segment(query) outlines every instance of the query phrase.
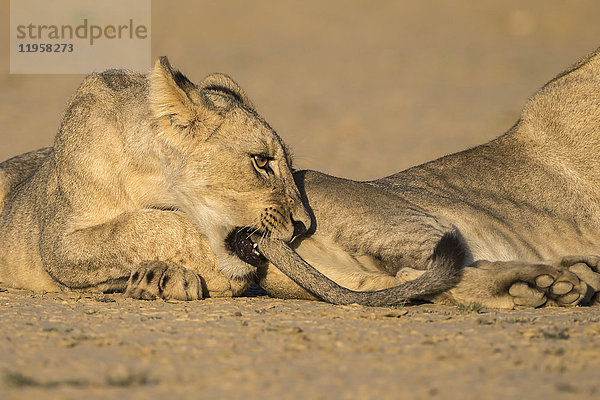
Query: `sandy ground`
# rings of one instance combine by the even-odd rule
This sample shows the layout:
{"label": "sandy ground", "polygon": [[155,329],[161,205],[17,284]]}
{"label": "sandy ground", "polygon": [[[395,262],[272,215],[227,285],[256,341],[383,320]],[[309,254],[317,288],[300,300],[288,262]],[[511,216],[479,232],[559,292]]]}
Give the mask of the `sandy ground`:
{"label": "sandy ground", "polygon": [[[0,398],[231,398],[533,398],[598,398],[600,394],[600,309],[581,308],[501,312],[424,305],[399,309],[338,307],[316,302],[286,301],[258,297],[179,303],[133,301],[117,295],[80,297],[66,294],[34,294],[10,289],[0,292]],[[566,66],[600,45],[600,3],[593,1],[456,1],[415,2],[322,1],[318,2],[153,2],[152,56],[169,55],[171,62],[195,81],[216,70],[231,74],[247,91],[260,111],[296,153],[296,165],[361,180],[378,177],[489,140],[511,127],[528,96]],[[3,24],[0,47],[0,159],[51,144],[65,103],[83,77],[74,75],[8,75],[8,1],[1,0]]]}
{"label": "sandy ground", "polygon": [[600,394],[598,375],[600,347],[600,308],[556,309],[502,312],[424,305],[393,309],[352,306],[334,306],[318,302],[282,300],[259,297],[172,303],[157,301],[148,302],[125,299],[121,295],[83,297],[52,294],[40,295],[11,290],[0,293],[2,332],[0,343],[0,369],[4,370],[4,387],[0,389],[0,398],[118,398],[285,398],[322,399],[472,398],[476,399],[505,398],[547,399],[560,398],[597,398]]}

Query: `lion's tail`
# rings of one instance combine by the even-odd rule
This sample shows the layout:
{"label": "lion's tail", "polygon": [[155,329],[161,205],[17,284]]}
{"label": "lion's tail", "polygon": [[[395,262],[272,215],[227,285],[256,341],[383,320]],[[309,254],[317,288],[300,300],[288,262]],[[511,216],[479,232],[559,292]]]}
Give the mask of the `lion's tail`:
{"label": "lion's tail", "polygon": [[443,235],[434,249],[431,266],[418,278],[400,285],[382,290],[362,292],[350,290],[339,285],[322,274],[304,260],[284,242],[277,240],[263,240],[259,245],[259,249],[264,256],[287,276],[303,288],[325,301],[335,304],[351,304],[355,303],[367,306],[390,306],[413,300],[423,299],[450,289],[458,283],[462,276],[465,253],[465,248],[456,231],[449,231]]}

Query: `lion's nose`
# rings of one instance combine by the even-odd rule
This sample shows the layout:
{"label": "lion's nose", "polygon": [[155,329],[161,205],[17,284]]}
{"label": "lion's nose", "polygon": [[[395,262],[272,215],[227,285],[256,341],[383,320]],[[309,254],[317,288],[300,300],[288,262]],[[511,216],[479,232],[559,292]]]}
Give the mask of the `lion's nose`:
{"label": "lion's nose", "polygon": [[299,221],[293,221],[293,225],[294,229],[293,236],[294,238],[306,233],[307,229],[303,222]]}

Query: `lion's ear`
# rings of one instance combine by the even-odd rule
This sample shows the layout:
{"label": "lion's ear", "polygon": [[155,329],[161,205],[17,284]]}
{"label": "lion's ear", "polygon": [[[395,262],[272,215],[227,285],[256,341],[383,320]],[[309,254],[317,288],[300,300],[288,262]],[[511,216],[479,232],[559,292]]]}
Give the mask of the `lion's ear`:
{"label": "lion's ear", "polygon": [[254,106],[246,94],[236,82],[226,74],[215,73],[206,77],[199,85],[199,89],[205,93],[210,100],[218,106],[226,106],[226,104],[220,104],[219,97],[217,96],[211,96],[212,93],[228,99],[236,101],[253,110]]}
{"label": "lion's ear", "polygon": [[150,85],[150,105],[154,118],[158,120],[161,125],[174,127],[180,130],[190,131],[196,127],[208,117],[206,108],[196,86],[186,77],[180,72],[172,68],[167,58],[163,56],[156,63],[149,77]]}

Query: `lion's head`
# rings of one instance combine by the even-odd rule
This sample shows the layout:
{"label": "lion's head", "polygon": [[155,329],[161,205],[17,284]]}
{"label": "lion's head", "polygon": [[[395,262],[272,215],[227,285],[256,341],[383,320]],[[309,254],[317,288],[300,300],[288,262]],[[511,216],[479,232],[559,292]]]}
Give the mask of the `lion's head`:
{"label": "lion's head", "polygon": [[310,226],[310,218],[302,202],[292,175],[290,154],[280,137],[258,114],[243,90],[228,75],[212,74],[196,85],[171,67],[166,57],[161,57],[149,77],[150,89],[150,108],[163,150],[165,174],[168,178],[169,191],[176,206],[188,214],[190,218],[209,239],[212,249],[218,257],[222,271],[231,278],[242,278],[253,272],[258,255],[250,238],[251,234],[267,235],[287,241]]}

